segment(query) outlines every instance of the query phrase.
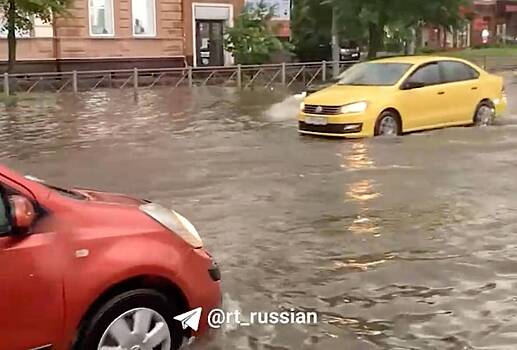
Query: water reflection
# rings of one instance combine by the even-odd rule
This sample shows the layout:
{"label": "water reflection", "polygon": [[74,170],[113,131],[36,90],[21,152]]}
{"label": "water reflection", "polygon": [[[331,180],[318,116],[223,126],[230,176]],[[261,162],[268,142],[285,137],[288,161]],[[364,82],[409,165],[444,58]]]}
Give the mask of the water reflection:
{"label": "water reflection", "polygon": [[358,141],[354,141],[343,146],[343,154],[345,154],[343,158],[343,164],[340,166],[348,171],[358,170],[371,169],[375,168],[375,164],[373,159],[369,157],[368,153],[368,149],[367,142],[363,140]]}
{"label": "water reflection", "polygon": [[[377,235],[381,231],[376,218],[370,216],[370,206],[369,202],[380,197],[381,193],[379,192],[378,187],[374,180],[367,178],[362,178],[347,185],[346,196],[345,202],[352,201],[359,205],[360,210],[357,216],[348,227],[348,231],[357,234],[372,234]],[[343,161],[342,168],[349,170],[358,170],[371,169],[375,167],[375,163],[368,153],[368,147],[366,141],[353,142],[350,150],[345,150],[345,154]]]}

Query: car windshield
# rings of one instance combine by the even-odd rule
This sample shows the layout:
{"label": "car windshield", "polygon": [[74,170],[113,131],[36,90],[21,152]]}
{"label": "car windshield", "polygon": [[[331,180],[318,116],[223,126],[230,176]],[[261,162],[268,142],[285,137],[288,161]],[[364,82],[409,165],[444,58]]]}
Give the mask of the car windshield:
{"label": "car windshield", "polygon": [[339,77],[338,83],[339,85],[370,86],[386,86],[393,85],[400,80],[412,65],[404,63],[380,63],[369,62],[363,63],[354,66],[342,73]]}

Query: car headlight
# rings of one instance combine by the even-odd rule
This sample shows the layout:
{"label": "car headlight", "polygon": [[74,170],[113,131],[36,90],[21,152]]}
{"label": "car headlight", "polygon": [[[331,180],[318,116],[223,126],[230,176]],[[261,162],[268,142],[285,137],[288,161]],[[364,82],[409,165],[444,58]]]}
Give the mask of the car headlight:
{"label": "car headlight", "polygon": [[155,203],[147,203],[149,204],[144,204],[139,207],[141,211],[145,213],[165,227],[178,235],[190,245],[194,248],[199,248],[203,247],[203,243],[201,237],[192,223],[180,214]]}
{"label": "car headlight", "polygon": [[344,114],[356,113],[360,113],[364,112],[367,108],[368,107],[368,103],[363,101],[359,102],[345,105],[341,107],[341,113]]}

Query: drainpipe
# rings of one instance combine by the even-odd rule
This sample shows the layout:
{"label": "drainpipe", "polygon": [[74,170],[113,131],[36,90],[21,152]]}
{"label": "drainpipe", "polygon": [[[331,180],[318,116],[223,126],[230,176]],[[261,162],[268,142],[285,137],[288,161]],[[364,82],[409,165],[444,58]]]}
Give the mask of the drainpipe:
{"label": "drainpipe", "polygon": [[332,59],[333,63],[332,68],[333,77],[336,78],[339,74],[339,69],[340,49],[338,33],[338,27],[336,5],[333,4],[332,11],[332,24],[331,35],[332,39],[331,43],[332,49]]}

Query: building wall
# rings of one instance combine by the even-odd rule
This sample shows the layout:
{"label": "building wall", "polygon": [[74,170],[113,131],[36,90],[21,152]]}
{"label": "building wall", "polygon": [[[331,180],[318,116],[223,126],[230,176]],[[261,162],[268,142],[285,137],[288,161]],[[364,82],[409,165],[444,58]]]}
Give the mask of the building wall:
{"label": "building wall", "polygon": [[[54,26],[36,21],[31,38],[19,38],[18,43],[17,56],[23,71],[43,70],[96,69],[164,67],[184,66],[185,57],[184,17],[182,0],[155,0],[156,35],[151,37],[138,37],[133,35],[131,0],[113,0],[114,34],[110,36],[90,36],[89,10],[88,0],[73,0],[70,6],[66,17],[59,17],[54,20]],[[0,61],[4,61],[3,66],[7,58],[7,40],[0,38]]]}
{"label": "building wall", "polygon": [[[17,41],[17,58],[20,60],[50,60],[54,58],[53,38],[19,38]],[[3,39],[0,41],[1,45],[0,47],[1,57],[0,55],[1,60],[7,60],[7,40]]]}
{"label": "building wall", "polygon": [[114,1],[114,35],[109,37],[96,37],[90,36],[88,0],[75,0],[69,10],[70,17],[56,19],[56,32],[59,43],[58,59],[75,58],[106,58],[129,57],[160,57],[183,56],[182,19],[182,11],[181,0],[156,0],[156,37],[135,37],[133,34],[131,4],[131,0],[122,0]]}
{"label": "building wall", "polygon": [[[473,17],[472,21],[468,24],[468,33],[459,33],[456,47],[473,46],[478,46],[483,44],[482,31],[488,28],[490,36],[487,44],[492,44],[502,41],[502,37],[506,32],[506,36],[513,37],[517,37],[517,1],[503,0],[476,0],[473,7],[465,13],[472,13]],[[430,26],[424,29],[423,36],[423,43],[427,42],[427,46],[435,49],[444,48],[444,33],[443,28]],[[445,48],[453,48],[454,36],[448,33]],[[516,10],[515,13],[510,11]]]}
{"label": "building wall", "polygon": [[488,41],[489,43],[493,43],[495,39],[495,34],[497,30],[498,19],[496,13],[496,2],[487,3],[479,2],[474,5],[475,17],[472,22],[472,29],[471,33],[472,41],[472,45],[474,46],[483,44],[483,40],[481,34],[484,29],[488,29],[491,34]]}

